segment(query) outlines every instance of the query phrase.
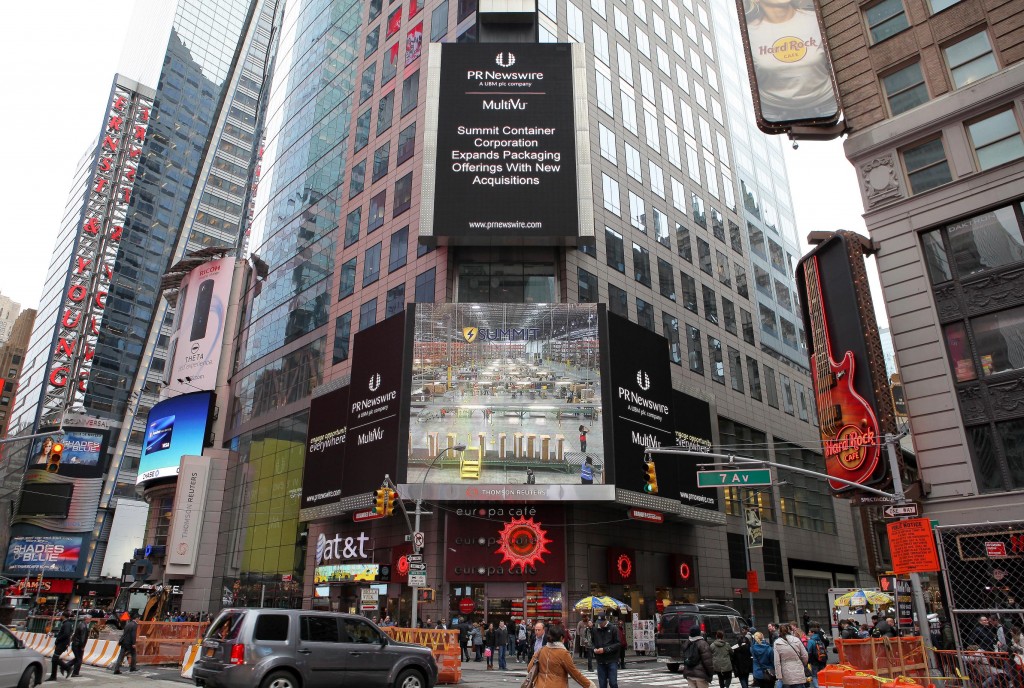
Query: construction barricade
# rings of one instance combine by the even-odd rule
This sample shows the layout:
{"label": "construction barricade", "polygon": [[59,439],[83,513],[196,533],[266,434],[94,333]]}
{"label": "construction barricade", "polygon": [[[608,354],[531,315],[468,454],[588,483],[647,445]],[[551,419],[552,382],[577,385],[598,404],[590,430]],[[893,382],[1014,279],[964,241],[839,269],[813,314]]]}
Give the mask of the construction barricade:
{"label": "construction barricade", "polygon": [[1021,688],[1024,684],[1024,655],[1000,652],[986,652],[969,649],[965,651],[947,650],[934,650],[938,665],[943,676],[944,688]]}
{"label": "construction barricade", "polygon": [[459,632],[455,630],[443,630],[393,627],[382,627],[383,631],[396,641],[422,645],[430,648],[438,666],[438,684],[457,684],[461,679],[461,650],[458,640]]}
{"label": "construction barricade", "polygon": [[[138,665],[182,665],[186,650],[200,639],[206,627],[207,623],[169,622],[139,622],[136,646]],[[83,660],[84,664],[101,667],[110,667],[116,659],[119,649],[118,640],[121,634],[105,632],[98,638],[89,640],[86,645]],[[53,634],[19,631],[15,635],[29,647],[48,657],[53,655],[55,643]],[[72,655],[69,649],[64,656],[70,659]]]}
{"label": "construction barricade", "polygon": [[921,636],[887,638],[843,639],[836,640],[840,664],[849,666],[861,672],[867,672],[883,678],[907,677],[921,679],[928,677],[928,665],[925,647]]}

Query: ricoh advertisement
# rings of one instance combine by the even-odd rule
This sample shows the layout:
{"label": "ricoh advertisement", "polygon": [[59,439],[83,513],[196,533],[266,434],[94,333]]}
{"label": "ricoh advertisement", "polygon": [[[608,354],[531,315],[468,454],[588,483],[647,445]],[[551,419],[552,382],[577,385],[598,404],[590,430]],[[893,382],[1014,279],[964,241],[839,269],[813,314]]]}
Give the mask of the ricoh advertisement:
{"label": "ricoh advertisement", "polygon": [[214,396],[212,392],[197,392],[167,399],[154,406],[149,413],[137,480],[137,484],[159,478],[170,477],[178,475],[181,458],[186,455],[200,456],[204,448],[212,414]]}
{"label": "ricoh advertisement", "polygon": [[[235,258],[223,258],[203,264],[191,271],[182,281],[178,299],[177,326],[170,343],[171,361],[166,379],[170,388],[182,391],[197,389],[212,391],[215,386],[235,263]],[[187,385],[179,387],[178,379],[187,381]]]}
{"label": "ricoh advertisement", "polygon": [[574,110],[577,102],[586,110],[586,80],[583,45],[573,44],[436,44],[429,54],[428,103],[420,236],[454,244],[575,244],[578,237],[593,235],[589,131],[585,113]]}
{"label": "ricoh advertisement", "polygon": [[417,304],[413,337],[411,401],[407,478],[409,494],[432,499],[526,501],[614,499],[614,489],[609,478],[602,422],[600,347],[598,331],[599,306],[595,304],[444,304]]}

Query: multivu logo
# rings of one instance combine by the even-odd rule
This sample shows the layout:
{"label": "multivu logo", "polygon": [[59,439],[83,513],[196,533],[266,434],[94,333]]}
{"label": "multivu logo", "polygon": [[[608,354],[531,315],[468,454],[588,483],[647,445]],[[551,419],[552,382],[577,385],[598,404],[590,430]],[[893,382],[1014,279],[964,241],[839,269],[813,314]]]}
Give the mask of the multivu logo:
{"label": "multivu logo", "polygon": [[368,387],[371,392],[376,392],[380,388],[381,382],[381,377],[379,373],[370,376]]}
{"label": "multivu logo", "polygon": [[643,391],[648,391],[650,387],[650,380],[648,374],[642,370],[638,370],[636,375],[636,379],[638,387]]}
{"label": "multivu logo", "polygon": [[505,58],[506,53],[498,53],[495,61],[498,66],[505,68],[511,67],[516,63],[516,59],[513,53],[509,52]]}
{"label": "multivu logo", "polygon": [[489,341],[522,341],[535,340],[540,337],[540,328],[487,328],[465,327],[462,330],[463,337],[468,344],[478,340]]}

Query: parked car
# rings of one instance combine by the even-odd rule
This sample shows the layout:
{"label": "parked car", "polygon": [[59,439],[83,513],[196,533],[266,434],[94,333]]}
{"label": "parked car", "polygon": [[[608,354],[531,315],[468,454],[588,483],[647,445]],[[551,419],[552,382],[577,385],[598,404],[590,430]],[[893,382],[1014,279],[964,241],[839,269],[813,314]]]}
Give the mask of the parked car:
{"label": "parked car", "polygon": [[723,631],[727,642],[731,645],[736,643],[740,637],[741,626],[745,623],[739,612],[727,605],[708,603],[670,605],[664,609],[656,635],[655,645],[657,661],[665,664],[670,672],[677,672],[682,662],[683,642],[688,640],[691,628],[698,627],[707,638],[714,639],[716,631]]}
{"label": "parked car", "polygon": [[0,688],[28,688],[40,685],[42,681],[44,663],[48,660],[37,651],[30,649],[5,626],[0,625]]}
{"label": "parked car", "polygon": [[437,678],[437,665],[429,648],[393,640],[366,618],[357,615],[301,610],[258,609],[235,608],[222,611],[211,625],[203,641],[193,672],[196,685],[217,688],[315,688],[350,684],[362,688],[433,688]]}

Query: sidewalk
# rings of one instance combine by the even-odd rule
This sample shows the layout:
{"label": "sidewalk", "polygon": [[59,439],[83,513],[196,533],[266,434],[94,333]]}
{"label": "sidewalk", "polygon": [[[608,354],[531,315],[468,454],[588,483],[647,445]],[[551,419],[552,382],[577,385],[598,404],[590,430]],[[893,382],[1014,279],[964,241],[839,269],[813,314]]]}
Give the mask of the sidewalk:
{"label": "sidewalk", "polygon": [[[478,662],[472,660],[462,663],[463,676],[469,673],[505,674],[525,676],[527,663],[517,661],[514,655],[506,658],[507,671],[498,670],[498,659],[494,658],[494,669],[488,672],[485,658]],[[626,659],[626,667],[635,667],[639,665],[646,667],[655,665],[656,659],[653,655],[639,656],[627,652]],[[575,665],[582,670],[587,670],[587,660],[573,655]]]}

